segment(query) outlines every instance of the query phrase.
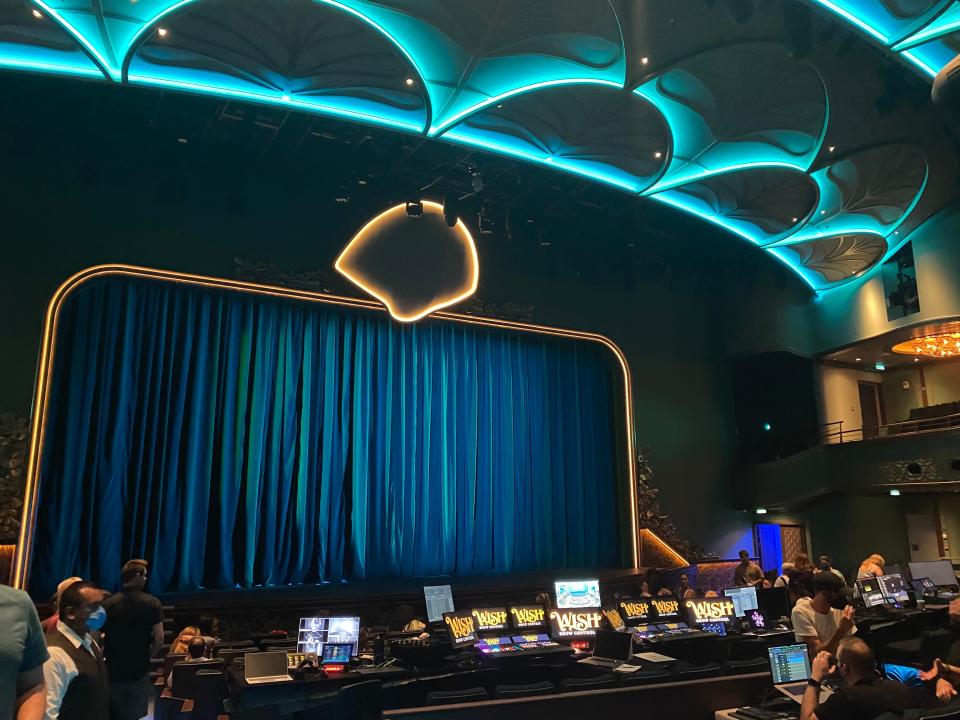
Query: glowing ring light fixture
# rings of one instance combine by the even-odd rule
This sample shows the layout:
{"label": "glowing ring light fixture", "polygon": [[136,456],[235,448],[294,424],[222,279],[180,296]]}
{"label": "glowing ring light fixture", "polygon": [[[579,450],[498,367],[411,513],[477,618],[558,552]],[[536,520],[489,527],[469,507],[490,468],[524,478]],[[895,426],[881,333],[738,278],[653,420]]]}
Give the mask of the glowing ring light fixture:
{"label": "glowing ring light fixture", "polygon": [[413,205],[418,214],[407,213],[408,204],[394,206],[368,222],[345,247],[335,262],[335,269],[360,288],[384,304],[392,317],[401,322],[414,322],[440,309],[459,303],[475,293],[479,277],[479,261],[473,237],[460,218],[452,228],[447,225],[442,205],[428,200]]}
{"label": "glowing ring light fixture", "polygon": [[928,357],[942,359],[960,357],[960,333],[943,333],[915,338],[895,345],[891,350],[896,353]]}

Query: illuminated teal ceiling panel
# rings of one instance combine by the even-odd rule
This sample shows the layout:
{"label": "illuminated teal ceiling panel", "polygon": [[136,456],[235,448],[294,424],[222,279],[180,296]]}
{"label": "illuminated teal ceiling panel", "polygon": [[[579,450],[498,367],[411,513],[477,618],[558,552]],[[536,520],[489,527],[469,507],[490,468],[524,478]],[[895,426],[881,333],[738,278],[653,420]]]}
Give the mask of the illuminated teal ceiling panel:
{"label": "illuminated teal ceiling panel", "polygon": [[626,61],[619,21],[608,0],[475,0],[469,2],[390,0],[324,0],[350,9],[384,30],[407,50],[425,83],[433,113],[429,134],[437,134],[471,113],[516,94],[552,85],[578,83],[599,83],[622,87],[625,80]]}
{"label": "illuminated teal ceiling panel", "polygon": [[629,191],[638,192],[650,185],[661,172],[669,154],[670,140],[668,128],[657,110],[637,95],[602,86],[583,85],[546,88],[507,99],[495,106],[486,108],[455,125],[443,134],[445,139],[551,166]]}
{"label": "illuminated teal ceiling panel", "polygon": [[932,78],[960,52],[960,32],[954,32],[916,46],[902,52],[901,55],[925,74]]}
{"label": "illuminated teal ceiling panel", "polygon": [[734,170],[758,167],[782,167],[805,171],[818,155],[827,126],[828,106],[825,84],[816,69],[807,62],[793,60],[781,45],[752,43],[719,48],[684,61],[634,90],[664,113],[672,132],[673,150],[666,173],[646,193],[653,193]]}
{"label": "illuminated teal ceiling panel", "polygon": [[816,172],[811,175],[819,188],[819,202],[809,221],[787,240],[791,243],[820,237],[867,233],[886,236],[894,232],[919,201],[926,184],[928,172],[926,160],[918,148],[904,145],[885,145],[852,154]]}
{"label": "illuminated teal ceiling panel", "polygon": [[828,290],[857,279],[882,259],[887,250],[887,243],[882,236],[865,233],[820,238],[799,243],[782,245],[767,250],[789,265],[816,291]]}
{"label": "illuminated teal ceiling panel", "polygon": [[711,222],[757,245],[769,244],[789,234],[811,214],[817,202],[817,186],[806,173],[783,168],[753,168],[710,177],[684,186],[660,192],[650,197]]}
{"label": "illuminated teal ceiling panel", "polygon": [[960,1],[955,0],[948,8],[921,29],[912,34],[892,47],[896,51],[900,51],[935,39],[947,34],[960,30]]}
{"label": "illuminated teal ceiling panel", "polygon": [[57,23],[23,0],[0,0],[0,67],[41,72],[100,78],[102,74],[96,65],[81,48],[78,42]]}
{"label": "illuminated teal ceiling panel", "polygon": [[288,0],[282,3],[263,2],[239,4],[231,0],[216,0],[197,4],[169,19],[162,35],[152,31],[129,62],[128,79],[132,83],[191,90],[247,100],[276,103],[303,110],[325,113],[421,133],[426,127],[428,110],[421,84],[406,82],[415,73],[406,58],[389,40],[353,15],[306,0]]}
{"label": "illuminated teal ceiling panel", "polygon": [[814,4],[826,8],[879,42],[888,45],[898,41],[917,31],[933,19],[949,4],[952,0],[811,0]]}

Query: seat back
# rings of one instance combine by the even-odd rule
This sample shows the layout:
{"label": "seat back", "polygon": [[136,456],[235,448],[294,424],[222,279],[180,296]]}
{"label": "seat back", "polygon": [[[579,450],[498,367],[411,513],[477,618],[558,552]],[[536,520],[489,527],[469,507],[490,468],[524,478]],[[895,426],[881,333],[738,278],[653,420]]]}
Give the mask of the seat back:
{"label": "seat back", "polygon": [[730,674],[740,674],[755,673],[769,671],[769,661],[767,658],[759,657],[755,658],[742,660],[730,660],[723,663],[724,671]]}
{"label": "seat back", "polygon": [[429,692],[426,697],[426,706],[433,706],[483,701],[488,699],[489,695],[485,688],[479,686],[462,690],[440,691]]}
{"label": "seat back", "polygon": [[173,666],[177,663],[185,661],[187,658],[187,654],[167,654],[164,658],[164,664],[163,671],[165,677],[169,675],[172,670]]}
{"label": "seat back", "polygon": [[555,691],[552,683],[548,681],[541,682],[524,685],[499,685],[495,687],[493,695],[494,699],[511,698],[530,697],[550,694]]}
{"label": "seat back", "polygon": [[652,684],[672,681],[674,677],[673,673],[665,669],[650,669],[637,671],[622,678],[621,685],[626,686]]}
{"label": "seat back", "polygon": [[335,720],[381,720],[383,709],[383,691],[382,680],[369,680],[346,686],[339,690],[332,715]]}
{"label": "seat back", "polygon": [[199,664],[200,668],[193,678],[194,692],[194,705],[191,715],[191,720],[215,720],[224,713],[223,701],[228,697],[226,678],[222,670],[209,670],[203,664]]}
{"label": "seat back", "polygon": [[677,678],[679,681],[713,677],[721,674],[721,667],[716,663],[709,663],[704,665],[685,669],[680,671]]}
{"label": "seat back", "polygon": [[599,677],[577,678],[565,678],[559,682],[559,688],[561,692],[570,692],[592,690],[616,687],[616,678],[612,676],[597,676]]}
{"label": "seat back", "polygon": [[208,662],[181,662],[174,665],[172,671],[171,693],[176,697],[186,699],[195,699],[195,675],[202,670],[223,671],[224,665],[223,660],[212,660]]}
{"label": "seat back", "polygon": [[217,655],[218,659],[221,659],[227,666],[235,664],[235,660],[242,657],[249,652],[257,652],[256,648],[252,647],[243,647],[245,648],[233,649],[221,649]]}

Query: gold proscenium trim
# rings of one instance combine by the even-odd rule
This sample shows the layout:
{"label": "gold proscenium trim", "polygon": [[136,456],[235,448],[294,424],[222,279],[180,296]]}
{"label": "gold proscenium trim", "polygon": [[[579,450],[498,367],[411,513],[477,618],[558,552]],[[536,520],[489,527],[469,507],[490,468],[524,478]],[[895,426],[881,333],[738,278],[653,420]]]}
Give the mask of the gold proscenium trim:
{"label": "gold proscenium trim", "polygon": [[[12,586],[26,590],[33,547],[42,454],[44,443],[56,338],[62,306],[69,295],[86,283],[107,276],[123,276],[156,280],[341,306],[386,312],[382,304],[371,300],[352,298],[234,280],[120,264],[107,264],[87,268],[68,278],[54,293],[46,309],[31,418],[31,427],[23,512],[11,581]],[[639,531],[637,518],[634,452],[632,384],[629,367],[622,351],[613,341],[599,334],[511,321],[446,312],[437,312],[432,315],[439,320],[597,342],[611,350],[621,367],[623,378],[626,443],[626,462],[629,484],[632,559],[634,569],[639,567],[638,547]]]}

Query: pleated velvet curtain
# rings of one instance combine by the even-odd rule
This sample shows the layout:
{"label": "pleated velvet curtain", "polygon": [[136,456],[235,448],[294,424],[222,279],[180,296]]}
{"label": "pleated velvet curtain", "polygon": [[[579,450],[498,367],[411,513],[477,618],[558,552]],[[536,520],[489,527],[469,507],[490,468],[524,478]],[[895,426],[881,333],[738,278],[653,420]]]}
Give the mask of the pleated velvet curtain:
{"label": "pleated velvet curtain", "polygon": [[595,343],[438,321],[403,326],[376,312],[140,278],[111,277],[87,283],[67,299],[58,329],[30,586],[39,594],[49,593],[60,579],[74,574],[116,586],[120,564],[132,556],[150,559],[153,592],[298,584],[370,578],[484,574],[559,568],[623,566],[618,473],[622,421],[617,414],[622,390],[609,351]]}

